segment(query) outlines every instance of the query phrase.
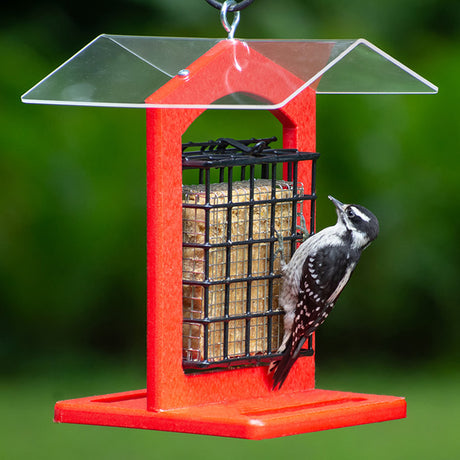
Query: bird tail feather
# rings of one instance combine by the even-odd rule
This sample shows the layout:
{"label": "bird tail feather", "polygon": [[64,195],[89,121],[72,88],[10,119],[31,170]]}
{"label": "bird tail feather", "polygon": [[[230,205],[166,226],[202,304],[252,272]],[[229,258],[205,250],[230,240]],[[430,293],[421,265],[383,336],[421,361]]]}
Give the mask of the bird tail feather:
{"label": "bird tail feather", "polygon": [[293,365],[297,359],[301,349],[307,338],[308,337],[302,337],[294,348],[292,345],[292,338],[290,338],[287,344],[285,353],[280,359],[271,363],[269,367],[269,373],[274,372],[273,379],[273,383],[272,390],[276,389],[277,386],[280,390],[289,373]]}

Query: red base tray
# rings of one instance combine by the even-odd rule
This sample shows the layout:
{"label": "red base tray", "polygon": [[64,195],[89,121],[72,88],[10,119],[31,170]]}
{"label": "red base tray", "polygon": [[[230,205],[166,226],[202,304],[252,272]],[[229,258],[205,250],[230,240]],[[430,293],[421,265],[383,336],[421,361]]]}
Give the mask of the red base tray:
{"label": "red base tray", "polygon": [[157,412],[147,411],[146,390],[141,390],[100,396],[96,396],[57,402],[55,408],[55,421],[59,422],[137,428],[243,438],[257,440],[362,424],[398,419],[406,416],[406,400],[400,397],[321,390],[316,389],[298,393],[283,395],[274,402],[263,398],[198,406]]}

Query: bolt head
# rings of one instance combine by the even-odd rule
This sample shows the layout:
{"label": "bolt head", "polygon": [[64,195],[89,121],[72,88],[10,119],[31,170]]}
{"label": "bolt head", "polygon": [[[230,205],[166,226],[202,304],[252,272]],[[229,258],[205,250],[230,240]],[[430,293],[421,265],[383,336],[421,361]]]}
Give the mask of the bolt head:
{"label": "bolt head", "polygon": [[187,69],[184,69],[180,70],[177,74],[178,76],[185,77],[189,75],[190,73],[191,72]]}

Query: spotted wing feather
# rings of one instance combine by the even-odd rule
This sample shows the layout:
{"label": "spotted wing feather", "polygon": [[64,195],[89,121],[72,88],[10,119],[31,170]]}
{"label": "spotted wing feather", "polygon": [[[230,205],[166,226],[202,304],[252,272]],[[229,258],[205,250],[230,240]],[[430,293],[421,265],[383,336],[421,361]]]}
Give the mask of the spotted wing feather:
{"label": "spotted wing feather", "polygon": [[345,248],[338,246],[327,246],[309,254],[306,258],[303,267],[292,333],[283,356],[276,366],[273,379],[273,388],[281,387],[298,356],[302,347],[306,340],[326,318],[333,307],[336,300],[346,284],[356,264],[350,265],[346,263],[350,255]]}

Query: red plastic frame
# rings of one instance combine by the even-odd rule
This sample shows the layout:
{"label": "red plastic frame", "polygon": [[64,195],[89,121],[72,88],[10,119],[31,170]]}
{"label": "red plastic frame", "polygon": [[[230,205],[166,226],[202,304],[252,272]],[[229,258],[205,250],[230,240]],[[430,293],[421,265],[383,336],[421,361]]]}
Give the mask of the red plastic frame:
{"label": "red plastic frame", "polygon": [[[298,360],[281,390],[273,391],[264,366],[202,374],[186,375],[182,367],[182,223],[181,218],[182,190],[181,146],[183,133],[204,110],[198,109],[147,109],[147,390],[58,402],[54,419],[59,422],[82,423],[198,433],[260,439],[405,417],[406,405],[403,398],[316,390],[314,386],[314,357],[305,357]],[[179,95],[185,102],[190,95],[198,91],[207,96],[210,103],[233,92],[243,92],[269,100],[287,90],[284,86],[297,77],[253,50],[243,77],[232,64],[241,42],[225,39],[188,67],[189,76],[174,78],[146,100],[152,102],[177,101]],[[283,124],[283,147],[315,152],[315,92],[308,88],[283,107],[271,113]],[[299,179],[309,191],[311,162],[299,162]],[[211,84],[212,74],[220,70],[227,72],[225,88]],[[310,211],[306,205],[305,214],[308,226]]]}

